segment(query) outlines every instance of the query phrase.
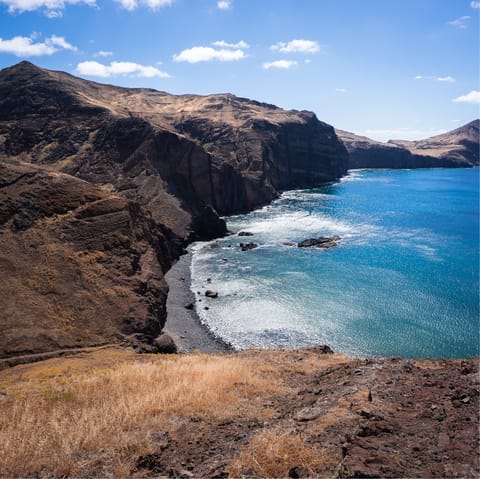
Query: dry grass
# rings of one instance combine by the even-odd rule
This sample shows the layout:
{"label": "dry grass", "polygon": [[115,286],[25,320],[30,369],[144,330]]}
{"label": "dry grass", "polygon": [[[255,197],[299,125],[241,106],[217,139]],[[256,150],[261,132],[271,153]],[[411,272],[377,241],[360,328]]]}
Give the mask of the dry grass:
{"label": "dry grass", "polygon": [[151,436],[174,426],[175,422],[190,417],[225,417],[232,413],[246,400],[261,392],[272,391],[280,387],[268,374],[256,367],[251,360],[233,355],[215,357],[200,355],[159,357],[146,361],[130,360],[114,366],[88,370],[49,371],[47,361],[44,367],[36,366],[34,374],[25,373],[25,380],[4,382],[2,389],[8,393],[0,402],[0,477],[55,476],[130,476],[136,457],[150,452]]}
{"label": "dry grass", "polygon": [[295,467],[300,469],[310,477],[317,477],[316,471],[325,469],[326,461],[324,453],[315,449],[307,444],[299,437],[293,433],[278,434],[270,431],[265,431],[256,436],[251,440],[246,449],[237,456],[230,466],[229,477],[233,478],[244,477],[244,475],[252,475],[268,478],[284,478],[289,477],[289,471]]}

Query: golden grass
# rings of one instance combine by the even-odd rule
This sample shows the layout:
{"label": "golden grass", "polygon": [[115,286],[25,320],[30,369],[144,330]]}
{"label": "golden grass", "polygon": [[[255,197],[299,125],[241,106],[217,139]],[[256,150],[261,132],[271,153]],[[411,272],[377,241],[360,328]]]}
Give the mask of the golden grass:
{"label": "golden grass", "polygon": [[189,417],[222,418],[233,414],[243,401],[261,392],[277,390],[281,387],[249,359],[236,356],[209,356],[197,355],[153,357],[149,360],[129,360],[117,365],[88,370],[58,369],[48,370],[48,364],[36,366],[34,375],[26,373],[23,381],[3,381],[3,390],[8,393],[0,402],[0,477],[55,476],[129,476],[138,456],[150,452],[151,435],[175,426],[176,422]]}
{"label": "golden grass", "polygon": [[243,477],[247,474],[253,474],[259,477],[272,478],[284,478],[289,477],[289,471],[293,468],[300,468],[311,477],[318,477],[316,471],[324,469],[327,462],[324,453],[308,445],[299,437],[293,433],[278,434],[271,431],[264,431],[252,439],[246,448],[235,458],[230,467],[229,477],[234,478]]}

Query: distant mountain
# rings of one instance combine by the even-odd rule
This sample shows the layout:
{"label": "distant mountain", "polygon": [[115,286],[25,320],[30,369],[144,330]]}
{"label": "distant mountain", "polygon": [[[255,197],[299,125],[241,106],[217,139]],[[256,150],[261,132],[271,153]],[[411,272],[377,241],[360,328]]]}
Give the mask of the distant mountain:
{"label": "distant mountain", "polygon": [[227,231],[221,215],[250,210],[273,200],[284,189],[315,186],[339,178],[347,171],[347,152],[332,128],[307,111],[287,111],[274,106],[225,94],[203,96],[191,95],[172,95],[154,90],[122,88],[83,80],[68,74],[40,68],[26,61],[0,71],[0,272],[4,280],[0,282],[0,357],[125,340],[151,342],[164,325],[167,288],[163,276],[187,243],[195,239],[207,239],[223,235]]}
{"label": "distant mountain", "polygon": [[349,154],[349,168],[417,168],[440,167],[467,167],[479,165],[479,130],[480,120],[477,119],[461,127],[441,135],[418,141],[390,140],[387,144],[341,130],[336,129],[337,135],[345,145]]}

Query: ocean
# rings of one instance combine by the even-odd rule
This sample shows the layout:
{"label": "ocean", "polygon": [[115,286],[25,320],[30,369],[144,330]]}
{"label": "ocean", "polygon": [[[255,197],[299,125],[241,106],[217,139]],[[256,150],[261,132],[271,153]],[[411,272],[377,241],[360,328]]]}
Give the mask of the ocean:
{"label": "ocean", "polygon": [[[335,351],[354,356],[400,356],[408,358],[462,358],[479,354],[479,169],[367,170],[354,170],[339,182],[315,189],[286,191],[272,204],[247,214],[225,218],[232,235],[212,241],[193,244],[192,289],[196,296],[196,308],[202,322],[217,335],[237,348],[296,348],[328,343]],[[341,236],[340,244],[333,249],[297,248],[296,243],[308,238],[334,235]],[[240,242],[255,242],[259,247],[246,251],[240,251]],[[218,292],[218,298],[207,298],[204,293],[208,289]],[[252,232],[253,236],[237,236],[240,231]]]}

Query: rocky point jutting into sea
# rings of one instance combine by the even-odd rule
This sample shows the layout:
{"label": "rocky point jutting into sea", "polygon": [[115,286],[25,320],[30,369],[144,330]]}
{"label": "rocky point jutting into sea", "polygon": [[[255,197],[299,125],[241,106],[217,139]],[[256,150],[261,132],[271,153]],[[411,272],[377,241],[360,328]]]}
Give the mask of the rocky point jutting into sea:
{"label": "rocky point jutting into sea", "polygon": [[283,189],[313,186],[337,179],[347,171],[348,154],[331,126],[319,121],[312,112],[289,111],[226,94],[201,97],[194,95],[175,96],[153,90],[121,88],[82,80],[65,73],[49,71],[24,62],[0,72],[0,153],[2,161],[1,215],[3,252],[2,264],[11,279],[1,285],[5,312],[0,356],[26,354],[119,341],[150,341],[159,334],[165,320],[166,283],[162,277],[189,241],[225,235],[225,223],[218,215],[247,211],[271,201]]}

